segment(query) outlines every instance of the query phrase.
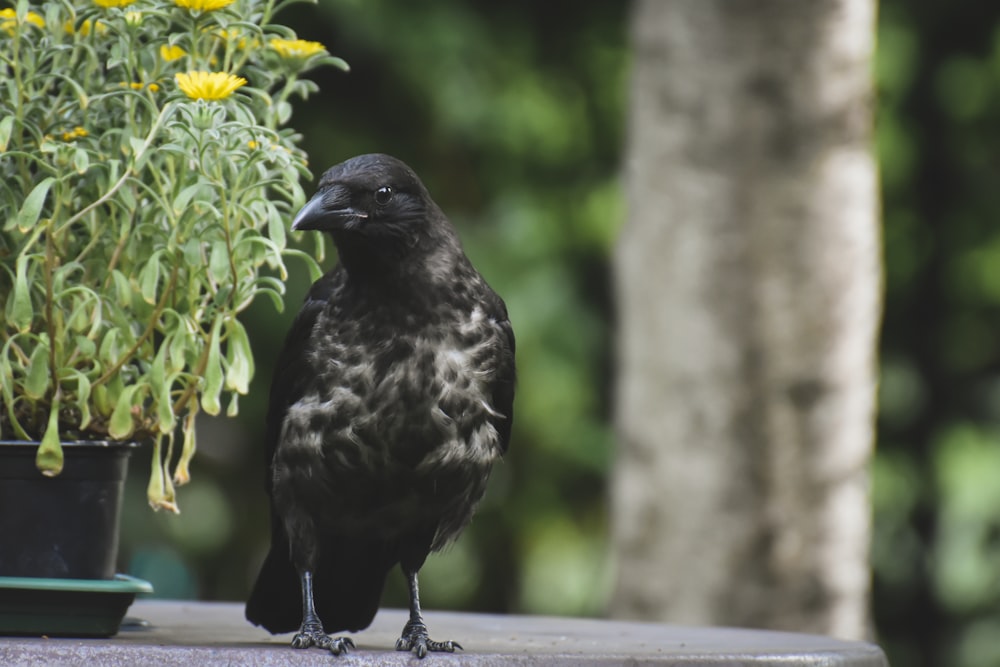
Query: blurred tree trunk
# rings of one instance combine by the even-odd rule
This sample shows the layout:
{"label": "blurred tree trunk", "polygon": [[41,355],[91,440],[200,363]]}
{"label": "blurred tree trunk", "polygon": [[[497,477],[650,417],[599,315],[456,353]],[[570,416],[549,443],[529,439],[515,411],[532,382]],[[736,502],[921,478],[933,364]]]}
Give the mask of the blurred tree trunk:
{"label": "blurred tree trunk", "polygon": [[881,291],[876,172],[871,152],[874,0],[638,0],[632,19],[633,66],[626,176],[630,215],[615,256],[619,318],[617,420],[619,447],[612,483],[616,588],[611,611],[618,616],[682,622],[780,628],[862,638],[868,625],[870,511],[867,468],[872,450],[876,343]]}

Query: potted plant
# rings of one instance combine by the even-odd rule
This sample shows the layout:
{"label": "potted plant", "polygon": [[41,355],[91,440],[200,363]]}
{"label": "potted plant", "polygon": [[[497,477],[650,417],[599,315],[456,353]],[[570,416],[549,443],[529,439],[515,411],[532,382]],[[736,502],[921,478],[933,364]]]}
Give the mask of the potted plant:
{"label": "potted plant", "polygon": [[[247,335],[237,315],[259,296],[268,296],[281,309],[286,256],[302,256],[315,277],[321,272],[311,256],[285,246],[285,221],[305,200],[298,178],[309,173],[295,134],[284,126],[291,116],[290,98],[309,94],[315,85],[299,75],[320,64],[346,66],[317,43],[298,40],[289,28],[271,22],[283,0],[59,0],[31,7],[23,0],[0,11],[0,314],[0,449],[0,478],[0,575],[77,577],[108,579],[115,555],[89,556],[96,564],[90,570],[65,563],[65,546],[56,559],[25,554],[29,538],[51,548],[52,532],[102,534],[117,548],[117,512],[127,451],[120,443],[151,442],[154,455],[147,496],[154,509],[178,510],[174,486],[186,483],[195,446],[194,417],[200,412],[234,415],[255,369]],[[93,519],[69,517],[76,508],[110,516],[114,529],[91,528]],[[80,476],[110,454],[111,471],[98,472],[99,483]]]}

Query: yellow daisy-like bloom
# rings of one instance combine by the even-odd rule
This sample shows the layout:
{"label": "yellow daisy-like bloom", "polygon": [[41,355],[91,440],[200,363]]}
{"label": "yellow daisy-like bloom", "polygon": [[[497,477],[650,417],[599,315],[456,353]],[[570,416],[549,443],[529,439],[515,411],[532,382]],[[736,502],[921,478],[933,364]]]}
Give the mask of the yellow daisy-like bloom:
{"label": "yellow daisy-like bloom", "polygon": [[175,74],[175,78],[180,89],[191,99],[210,100],[220,100],[228,98],[234,91],[247,83],[246,79],[224,72],[213,72],[193,71],[191,72]]}
{"label": "yellow daisy-like bloom", "polygon": [[205,12],[210,11],[214,11],[231,5],[236,0],[174,0],[174,4],[179,7],[193,11]]}
{"label": "yellow daisy-like bloom", "polygon": [[182,48],[176,45],[161,45],[160,50],[160,56],[164,61],[171,62],[187,55],[187,52]]}
{"label": "yellow daisy-like bloom", "polygon": [[279,38],[274,38],[269,41],[270,47],[276,51],[282,58],[299,59],[304,59],[316,54],[327,51],[322,43],[298,39],[294,40],[290,40]]}
{"label": "yellow daisy-like bloom", "polygon": [[103,8],[124,7],[132,4],[137,0],[93,0],[94,4],[95,4]]}
{"label": "yellow daisy-like bloom", "polygon": [[[16,10],[10,8],[0,9],[0,29],[13,36],[17,20]],[[33,25],[39,28],[45,28],[45,22],[42,16],[34,12],[30,11],[25,16],[25,23]]]}

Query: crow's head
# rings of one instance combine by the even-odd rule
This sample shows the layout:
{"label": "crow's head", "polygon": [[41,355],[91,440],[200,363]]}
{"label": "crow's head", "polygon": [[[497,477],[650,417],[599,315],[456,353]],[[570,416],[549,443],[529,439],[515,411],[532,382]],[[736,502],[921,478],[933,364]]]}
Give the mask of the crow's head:
{"label": "crow's head", "polygon": [[396,158],[382,154],[369,154],[354,157],[327,170],[320,180],[317,192],[298,213],[292,223],[292,230],[315,230],[329,232],[336,238],[341,236],[366,237],[374,241],[381,239],[413,239],[419,237],[441,214],[417,176],[406,164]]}

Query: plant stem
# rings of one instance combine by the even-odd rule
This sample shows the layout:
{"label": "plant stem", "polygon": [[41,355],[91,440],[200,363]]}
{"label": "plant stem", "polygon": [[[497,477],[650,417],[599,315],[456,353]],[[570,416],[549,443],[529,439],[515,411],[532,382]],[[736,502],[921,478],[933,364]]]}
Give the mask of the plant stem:
{"label": "plant stem", "polygon": [[125,170],[123,174],[111,188],[99,198],[63,222],[57,231],[61,232],[110,199],[128,180],[135,168],[135,162],[148,150],[166,115],[167,110],[172,108],[172,104],[167,103],[160,112],[146,137],[140,150],[134,155],[133,164],[130,168]]}
{"label": "plant stem", "polygon": [[178,275],[178,265],[175,263],[172,269],[168,283],[150,316],[149,322],[146,328],[127,352],[120,356],[113,366],[106,371],[92,383],[92,388],[107,382],[116,373],[133,357],[140,348],[152,335],[156,329],[156,325],[174,289]]}
{"label": "plant stem", "polygon": [[56,348],[57,342],[61,340],[61,332],[57,332],[54,314],[54,278],[56,259],[53,234],[51,229],[52,225],[51,220],[46,224],[45,235],[45,269],[44,273],[45,287],[45,315],[47,332],[49,340],[48,360],[50,377],[52,385],[53,402],[57,402],[60,394],[60,386],[58,372]]}

